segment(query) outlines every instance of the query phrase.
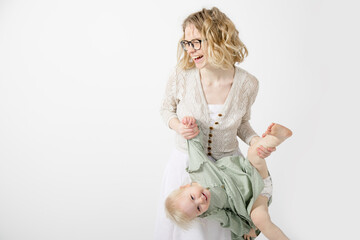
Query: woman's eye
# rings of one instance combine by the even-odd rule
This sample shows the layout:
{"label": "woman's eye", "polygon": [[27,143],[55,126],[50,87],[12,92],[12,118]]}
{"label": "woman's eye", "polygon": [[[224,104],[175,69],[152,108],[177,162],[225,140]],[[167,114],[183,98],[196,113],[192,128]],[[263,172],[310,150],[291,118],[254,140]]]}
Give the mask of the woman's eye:
{"label": "woman's eye", "polygon": [[198,208],[197,206],[197,210],[200,212],[201,211],[199,206]]}
{"label": "woman's eye", "polygon": [[194,199],[194,198],[191,194],[190,196],[193,201]]}

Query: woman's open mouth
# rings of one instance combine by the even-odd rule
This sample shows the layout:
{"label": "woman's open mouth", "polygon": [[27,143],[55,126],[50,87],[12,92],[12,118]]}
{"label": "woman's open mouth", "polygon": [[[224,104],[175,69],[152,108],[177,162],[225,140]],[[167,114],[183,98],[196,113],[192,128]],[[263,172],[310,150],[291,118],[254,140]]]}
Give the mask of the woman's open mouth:
{"label": "woman's open mouth", "polygon": [[203,57],[204,56],[196,56],[198,57],[194,57],[193,59],[195,62],[199,62]]}

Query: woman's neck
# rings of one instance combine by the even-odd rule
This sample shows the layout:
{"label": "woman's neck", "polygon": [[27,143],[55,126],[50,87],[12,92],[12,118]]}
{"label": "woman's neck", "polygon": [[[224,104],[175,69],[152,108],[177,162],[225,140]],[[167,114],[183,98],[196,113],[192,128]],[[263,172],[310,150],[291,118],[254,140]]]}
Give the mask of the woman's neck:
{"label": "woman's neck", "polygon": [[207,66],[207,67],[200,69],[200,75],[202,82],[208,85],[211,85],[215,83],[230,82],[228,81],[232,82],[234,77],[235,69],[234,67],[229,69],[224,70],[224,69],[212,67],[213,66]]}

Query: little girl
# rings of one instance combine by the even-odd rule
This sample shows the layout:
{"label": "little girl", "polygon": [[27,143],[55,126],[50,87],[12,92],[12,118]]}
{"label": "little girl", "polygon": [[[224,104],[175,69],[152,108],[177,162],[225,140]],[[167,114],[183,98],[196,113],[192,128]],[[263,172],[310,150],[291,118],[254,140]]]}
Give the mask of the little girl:
{"label": "little girl", "polygon": [[[215,162],[209,159],[204,153],[204,149],[201,143],[203,135],[201,134],[187,142],[190,159],[187,170],[193,183],[181,187],[170,194],[166,200],[165,206],[168,217],[176,223],[184,228],[188,228],[191,221],[197,217],[208,217],[220,222],[221,227],[230,228],[233,240],[242,239],[250,239],[260,234],[260,230],[269,239],[288,239],[285,235],[271,220],[268,211],[268,205],[271,201],[272,185],[265,160],[257,155],[257,148],[261,145],[265,147],[276,147],[293,134],[291,131],[285,127],[278,124],[271,124],[266,132],[266,136],[260,139],[257,143],[252,145],[249,149],[247,159],[237,156],[232,156],[221,158]],[[189,118],[184,120],[188,125],[195,124],[195,118]]]}

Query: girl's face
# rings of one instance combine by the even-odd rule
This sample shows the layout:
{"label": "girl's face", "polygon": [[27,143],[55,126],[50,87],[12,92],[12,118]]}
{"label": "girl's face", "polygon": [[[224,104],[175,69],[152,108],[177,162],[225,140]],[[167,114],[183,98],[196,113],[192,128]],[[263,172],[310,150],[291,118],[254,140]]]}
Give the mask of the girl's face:
{"label": "girl's face", "polygon": [[210,203],[211,195],[210,191],[204,188],[200,185],[196,183],[192,183],[192,185],[189,184],[181,187],[182,188],[183,188],[182,198],[179,199],[179,208],[185,213],[192,219],[200,215],[208,210]]}
{"label": "girl's face", "polygon": [[184,40],[188,41],[197,40],[201,40],[201,48],[198,50],[193,49],[195,48],[189,47],[187,51],[187,52],[194,62],[196,67],[200,69],[205,67],[207,63],[207,50],[206,52],[207,47],[206,42],[202,37],[200,33],[193,24],[188,24],[185,29],[184,35]]}

